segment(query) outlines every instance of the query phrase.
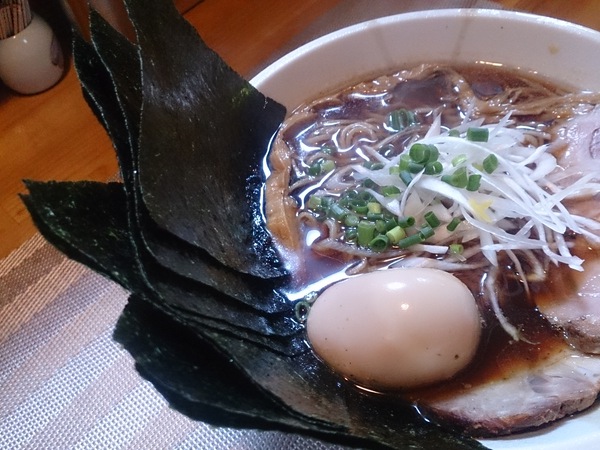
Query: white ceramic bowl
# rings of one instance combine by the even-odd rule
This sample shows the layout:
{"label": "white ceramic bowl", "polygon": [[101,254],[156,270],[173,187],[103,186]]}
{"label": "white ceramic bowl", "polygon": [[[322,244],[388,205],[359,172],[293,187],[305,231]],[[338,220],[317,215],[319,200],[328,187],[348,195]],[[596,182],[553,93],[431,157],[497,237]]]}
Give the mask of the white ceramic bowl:
{"label": "white ceramic bowl", "polygon": [[[549,18],[501,10],[447,9],[416,12],[378,19],[346,28],[308,43],[277,61],[253,78],[252,82],[260,91],[285,105],[290,111],[303,102],[331,90],[393,69],[409,67],[422,62],[488,63],[501,65],[537,74],[563,84],[590,90],[600,90],[600,33],[577,25]],[[482,441],[485,445],[494,449],[551,450],[573,448],[590,450],[600,448],[600,405],[590,411],[570,419],[564,419],[538,432],[517,435],[509,438]]]}

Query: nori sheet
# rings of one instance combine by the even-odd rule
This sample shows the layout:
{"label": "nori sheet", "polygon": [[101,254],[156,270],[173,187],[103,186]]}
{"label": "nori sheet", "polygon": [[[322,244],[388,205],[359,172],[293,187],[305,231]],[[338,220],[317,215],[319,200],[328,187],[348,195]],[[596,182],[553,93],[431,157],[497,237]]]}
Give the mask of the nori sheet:
{"label": "nori sheet", "polygon": [[[149,214],[159,227],[195,246],[201,247],[225,265],[238,271],[266,278],[284,275],[285,271],[262,217],[261,192],[264,180],[261,174],[261,165],[266,151],[286,112],[283,106],[264,96],[230,68],[220,57],[204,44],[193,27],[179,15],[171,2],[160,1],[144,2],[127,2],[129,15],[136,30],[142,66],[143,111],[141,124],[138,161],[140,193]],[[163,38],[172,30],[177,30],[177,38]]]}
{"label": "nori sheet", "polygon": [[[290,305],[276,289],[282,280],[265,280],[230,269],[211,257],[203,250],[194,247],[159,228],[149,217],[139,191],[137,172],[137,160],[140,150],[138,145],[142,103],[141,98],[141,76],[136,47],[108,25],[98,14],[92,13],[91,18],[92,41],[95,50],[79,39],[76,43],[75,50],[78,73],[85,92],[94,103],[92,109],[99,111],[98,116],[113,139],[122,171],[131,214],[130,220],[138,223],[133,226],[139,234],[138,252],[147,259],[153,259],[160,265],[172,272],[210,286],[255,308],[268,313],[289,311]],[[93,92],[97,86],[104,86],[94,80],[101,71],[114,83],[114,98],[109,100],[105,94],[106,88],[97,93]],[[80,58],[86,61],[94,61],[94,64],[77,64]],[[114,120],[119,114],[120,110],[125,119]],[[109,108],[106,114],[100,110]],[[97,99],[102,98],[101,105]]]}

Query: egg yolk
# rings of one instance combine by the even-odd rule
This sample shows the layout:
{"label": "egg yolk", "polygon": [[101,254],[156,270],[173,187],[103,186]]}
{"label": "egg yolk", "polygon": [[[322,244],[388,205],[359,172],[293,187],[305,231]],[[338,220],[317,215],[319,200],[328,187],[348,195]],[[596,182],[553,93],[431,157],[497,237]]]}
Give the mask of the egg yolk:
{"label": "egg yolk", "polygon": [[456,277],[441,270],[425,268],[402,268],[378,271],[350,278],[329,287],[317,298],[308,315],[307,322],[308,339],[317,355],[336,372],[363,387],[384,390],[413,388],[449,379],[467,366],[476,353],[481,333],[481,320],[475,299],[469,289]]}

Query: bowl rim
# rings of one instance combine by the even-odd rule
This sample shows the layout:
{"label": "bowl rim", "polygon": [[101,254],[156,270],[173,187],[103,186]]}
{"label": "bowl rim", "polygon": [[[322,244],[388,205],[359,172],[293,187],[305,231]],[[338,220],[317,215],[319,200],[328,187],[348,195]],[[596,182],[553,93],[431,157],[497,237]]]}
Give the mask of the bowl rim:
{"label": "bowl rim", "polygon": [[[290,102],[285,96],[279,101],[278,96],[281,86],[273,88],[282,75],[292,67],[304,66],[305,76],[308,67],[319,55],[338,46],[340,41],[347,39],[354,39],[368,32],[387,30],[394,26],[426,21],[436,21],[466,27],[468,22],[475,20],[476,22],[485,21],[498,27],[515,26],[522,30],[532,27],[536,30],[555,31],[561,40],[566,38],[592,42],[600,47],[600,32],[590,28],[561,19],[512,10],[477,8],[448,8],[408,12],[386,16],[357,23],[323,35],[300,46],[274,61],[251,78],[250,82],[268,96],[283,103],[288,109],[298,106],[299,102]],[[572,83],[576,86],[587,84],[578,80],[584,76],[578,72],[578,67],[573,67],[567,76],[565,71],[558,83]],[[347,82],[360,81],[360,77],[370,76],[366,74],[349,78],[334,86],[328,86],[312,96],[323,94]],[[393,64],[386,68],[379,67],[369,73],[373,75],[381,74],[386,70],[393,70],[397,65]],[[536,73],[535,63],[530,67],[525,67],[524,71]],[[592,89],[600,89],[600,76],[598,81]],[[520,64],[515,64],[514,68],[521,69]],[[550,70],[544,70],[545,75],[549,74]],[[415,64],[419,62],[409,62],[408,65]],[[438,58],[434,58],[438,62],[443,62]],[[305,88],[300,87],[300,92]],[[507,66],[512,65],[508,61]]]}

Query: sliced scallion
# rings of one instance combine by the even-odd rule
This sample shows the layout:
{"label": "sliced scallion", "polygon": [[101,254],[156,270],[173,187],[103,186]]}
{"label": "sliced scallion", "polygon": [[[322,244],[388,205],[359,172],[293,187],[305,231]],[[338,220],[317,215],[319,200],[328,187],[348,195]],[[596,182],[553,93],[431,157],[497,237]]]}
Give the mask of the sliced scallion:
{"label": "sliced scallion", "polygon": [[398,187],[393,185],[388,185],[390,186],[386,186],[382,187],[381,191],[384,196],[387,197],[393,196],[398,194],[401,192],[399,188]]}
{"label": "sliced scallion", "polygon": [[461,188],[465,188],[468,182],[468,178],[467,171],[465,167],[459,167],[453,174],[449,175],[442,175],[441,180],[449,184],[454,187]]}
{"label": "sliced scallion", "polygon": [[458,226],[461,222],[462,221],[460,218],[456,217],[454,217],[447,225],[446,227],[448,231],[455,231]]}
{"label": "sliced scallion", "polygon": [[455,156],[451,161],[452,166],[456,167],[466,162],[467,160],[467,155],[463,154],[458,154],[460,155]]}
{"label": "sliced scallion", "polygon": [[408,228],[414,226],[415,222],[415,218],[412,216],[405,216],[407,217],[402,217],[398,218],[398,225],[402,227],[403,228]]}
{"label": "sliced scallion", "polygon": [[374,238],[370,241],[368,247],[372,250],[376,252],[381,252],[387,249],[387,248],[389,244],[389,240],[386,235],[380,234]]}
{"label": "sliced scallion", "polygon": [[482,127],[471,127],[467,129],[466,136],[467,140],[475,142],[487,142],[489,138],[489,129]]}
{"label": "sliced scallion", "polygon": [[329,206],[328,211],[328,216],[336,220],[341,221],[351,212],[346,208],[345,208],[338,203],[333,203]]}
{"label": "sliced scallion", "polygon": [[412,175],[409,171],[405,170],[401,170],[399,174],[400,179],[401,179],[406,186],[408,186],[411,182],[413,179]]}
{"label": "sliced scallion", "polygon": [[396,244],[402,239],[406,237],[406,233],[404,229],[399,226],[397,226],[386,232],[386,236],[388,237],[390,243],[392,244]]}
{"label": "sliced scallion", "polygon": [[440,221],[436,215],[433,211],[428,211],[424,216],[425,221],[428,223],[430,227],[435,228],[439,226],[440,225]]}
{"label": "sliced scallion", "polygon": [[431,150],[427,144],[419,143],[415,143],[410,147],[409,151],[409,155],[413,162],[421,164],[426,164],[429,160]]}
{"label": "sliced scallion", "polygon": [[490,154],[483,160],[482,165],[483,169],[489,174],[493,173],[497,168],[499,164],[498,160],[495,154]]}
{"label": "sliced scallion", "polygon": [[348,227],[356,227],[360,221],[359,216],[353,213],[348,213],[344,218],[344,225]]}
{"label": "sliced scallion", "polygon": [[420,229],[419,233],[422,239],[425,240],[431,237],[435,234],[435,232],[431,226],[427,225],[425,225]]}
{"label": "sliced scallion", "polygon": [[480,187],[481,183],[481,178],[482,176],[478,174],[472,174],[470,175],[469,175],[467,184],[466,189],[473,192],[478,191]]}
{"label": "sliced scallion", "polygon": [[415,125],[419,123],[417,118],[414,112],[413,112],[403,108],[396,110],[392,111],[388,114],[387,121],[387,125],[394,131],[400,131],[404,129]]}
{"label": "sliced scallion", "polygon": [[366,247],[373,240],[375,231],[375,223],[370,221],[363,220],[359,222],[357,227],[357,231],[358,245]]}
{"label": "sliced scallion", "polygon": [[427,164],[426,165],[424,169],[424,173],[428,175],[435,175],[440,174],[443,170],[443,166],[441,162],[437,161],[434,161]]}
{"label": "sliced scallion", "polygon": [[324,174],[333,171],[335,168],[335,163],[333,160],[327,159],[328,160],[323,160],[322,164],[321,162],[320,174]]}
{"label": "sliced scallion", "polygon": [[369,202],[367,203],[368,213],[374,213],[378,214],[382,212],[382,208],[380,203],[376,202]]}
{"label": "sliced scallion", "polygon": [[423,242],[423,240],[420,234],[416,232],[416,234],[411,235],[404,238],[400,240],[397,244],[399,248],[404,249],[419,243]]}
{"label": "sliced scallion", "polygon": [[449,249],[450,253],[459,255],[463,253],[464,249],[464,247],[463,245],[458,243],[454,243],[449,245]]}
{"label": "sliced scallion", "polygon": [[307,208],[312,209],[317,209],[321,207],[322,202],[322,198],[316,195],[311,195],[308,200],[306,206]]}

